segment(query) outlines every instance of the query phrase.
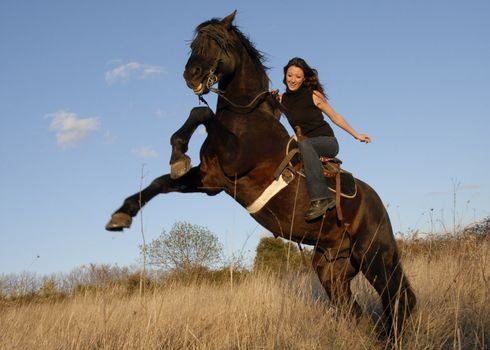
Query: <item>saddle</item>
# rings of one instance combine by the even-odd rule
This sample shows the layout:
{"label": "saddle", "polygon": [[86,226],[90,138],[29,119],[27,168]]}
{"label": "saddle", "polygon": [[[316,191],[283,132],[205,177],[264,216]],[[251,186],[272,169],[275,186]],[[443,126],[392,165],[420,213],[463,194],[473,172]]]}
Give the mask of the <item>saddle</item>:
{"label": "saddle", "polygon": [[[343,221],[343,217],[341,205],[341,197],[352,199],[357,195],[357,186],[353,174],[341,168],[342,161],[337,158],[320,157],[323,167],[323,173],[329,190],[335,194],[336,198],[336,210],[339,221]],[[274,173],[276,179],[280,176],[283,170],[288,167],[303,176],[302,167],[303,169],[303,162],[300,157],[297,141],[298,137],[302,137],[301,134],[297,130],[297,135],[292,137],[287,146],[286,155],[281,164]]]}
{"label": "saddle", "polygon": [[353,174],[341,168],[342,161],[338,158],[334,158],[320,157],[323,167],[323,173],[329,189],[330,190],[335,193],[339,192],[342,197],[347,198],[354,198],[357,193],[357,188],[355,180]]}

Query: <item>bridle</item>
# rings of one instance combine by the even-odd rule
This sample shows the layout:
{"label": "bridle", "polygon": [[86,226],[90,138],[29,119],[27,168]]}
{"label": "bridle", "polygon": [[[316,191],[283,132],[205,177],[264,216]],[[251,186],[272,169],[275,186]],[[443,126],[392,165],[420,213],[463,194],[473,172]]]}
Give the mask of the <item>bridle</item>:
{"label": "bridle", "polygon": [[[216,67],[211,68],[209,72],[207,81],[206,83],[206,87],[211,91],[212,91],[215,89],[211,87],[220,80],[219,79],[215,73],[215,71],[219,62],[214,66]],[[213,90],[211,90],[212,88]]]}
{"label": "bridle", "polygon": [[[258,104],[262,99],[265,95],[269,95],[271,93],[268,91],[263,91],[257,94],[248,104],[244,105],[240,105],[232,101],[227,97],[225,95],[225,91],[212,87],[219,81],[218,77],[215,73],[218,67],[221,62],[221,57],[218,56],[213,64],[210,69],[208,75],[206,82],[206,88],[210,91],[216,93],[220,97],[226,101],[230,106],[240,112],[248,113],[249,112],[256,108]],[[205,104],[209,107],[209,105],[202,95],[203,94],[198,95],[199,100]],[[214,39],[223,51],[225,49],[220,44],[220,40]],[[204,33],[204,29],[201,27],[200,34]],[[212,38],[214,36],[207,34]]]}

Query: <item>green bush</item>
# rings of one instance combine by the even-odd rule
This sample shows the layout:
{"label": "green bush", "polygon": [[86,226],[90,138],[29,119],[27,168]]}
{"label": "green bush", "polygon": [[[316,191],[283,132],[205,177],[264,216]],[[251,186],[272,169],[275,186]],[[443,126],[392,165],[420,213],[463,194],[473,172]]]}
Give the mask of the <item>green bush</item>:
{"label": "green bush", "polygon": [[311,251],[303,250],[303,256],[297,245],[279,238],[266,237],[261,239],[256,249],[256,255],[254,261],[254,271],[262,271],[266,270],[280,274],[292,271],[299,271],[310,267],[311,257]]}

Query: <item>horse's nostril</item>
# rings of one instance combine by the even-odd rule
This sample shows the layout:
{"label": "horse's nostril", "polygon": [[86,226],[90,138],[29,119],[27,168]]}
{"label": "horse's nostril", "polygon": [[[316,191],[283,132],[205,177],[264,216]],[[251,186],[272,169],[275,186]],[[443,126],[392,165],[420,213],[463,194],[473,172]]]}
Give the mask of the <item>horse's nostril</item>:
{"label": "horse's nostril", "polygon": [[186,66],[186,68],[184,72],[184,78],[187,80],[199,80],[201,77],[203,71],[200,65],[188,65],[190,66]]}
{"label": "horse's nostril", "polygon": [[201,73],[201,68],[199,66],[195,66],[194,68],[193,66],[192,73],[194,77],[196,77],[200,75]]}

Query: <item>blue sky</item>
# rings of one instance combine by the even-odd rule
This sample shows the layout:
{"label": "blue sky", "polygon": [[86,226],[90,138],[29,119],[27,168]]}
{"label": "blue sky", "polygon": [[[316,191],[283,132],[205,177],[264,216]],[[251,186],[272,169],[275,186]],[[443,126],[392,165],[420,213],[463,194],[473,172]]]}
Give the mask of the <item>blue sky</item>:
{"label": "blue sky", "polygon": [[[0,0],[0,273],[27,271],[42,273],[66,272],[87,263],[129,265],[136,263],[142,238],[141,216],[135,219],[132,229],[115,235],[103,229],[112,212],[120,206],[123,199],[162,174],[169,172],[170,136],[184,121],[198,100],[186,86],[182,76],[195,26],[213,17],[223,17],[237,9],[236,23],[266,55],[272,87],[283,90],[281,69],[291,57],[301,56],[318,70],[334,108],[346,117],[354,129],[372,135],[373,143],[365,146],[342,131],[335,129],[341,145],[340,157],[347,169],[373,186],[387,205],[395,231],[451,231],[454,219],[460,226],[490,215],[489,142],[490,92],[490,1],[383,1],[313,1],[305,2],[275,1],[183,1],[171,4],[163,1],[46,1]],[[157,197],[143,210],[143,229],[147,242],[157,237],[164,228],[168,232],[177,220],[205,226],[218,235],[228,254],[241,251],[250,256],[264,231],[238,204],[224,194],[214,197],[196,194],[170,194]],[[189,153],[195,162],[206,132],[199,128],[192,140]]]}

